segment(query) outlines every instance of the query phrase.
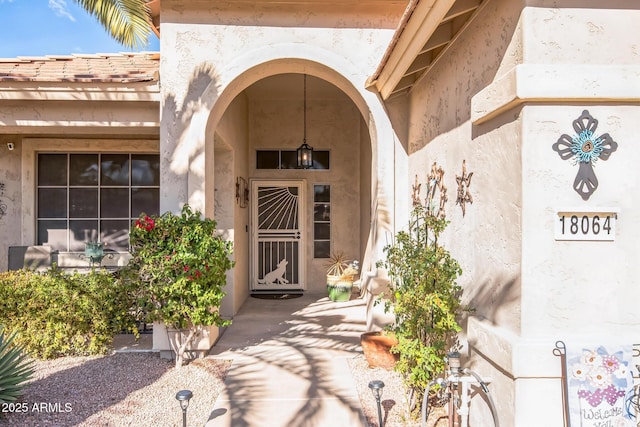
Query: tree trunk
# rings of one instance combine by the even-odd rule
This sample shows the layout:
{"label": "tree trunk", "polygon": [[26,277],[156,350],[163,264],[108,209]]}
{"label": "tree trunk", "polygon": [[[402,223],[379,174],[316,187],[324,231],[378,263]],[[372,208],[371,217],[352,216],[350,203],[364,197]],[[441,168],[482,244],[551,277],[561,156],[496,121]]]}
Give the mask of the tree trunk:
{"label": "tree trunk", "polygon": [[[184,358],[184,354],[187,349],[196,337],[198,333],[197,327],[192,327],[189,329],[189,333],[187,337],[184,341],[180,342],[175,351],[176,353],[176,364],[175,366],[178,370],[183,364]],[[182,334],[182,332],[179,333]]]}

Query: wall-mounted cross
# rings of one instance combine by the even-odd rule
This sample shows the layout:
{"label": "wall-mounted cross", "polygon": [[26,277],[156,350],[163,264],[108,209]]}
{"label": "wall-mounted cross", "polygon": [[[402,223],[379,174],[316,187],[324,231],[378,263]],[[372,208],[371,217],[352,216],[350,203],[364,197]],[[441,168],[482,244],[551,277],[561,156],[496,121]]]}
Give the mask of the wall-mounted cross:
{"label": "wall-mounted cross", "polygon": [[573,121],[573,128],[576,133],[573,137],[566,134],[561,135],[559,139],[553,144],[553,150],[557,152],[562,160],[572,159],[573,164],[579,163],[579,169],[573,184],[573,188],[584,200],[588,200],[598,186],[598,181],[593,168],[598,159],[607,160],[611,154],[617,149],[618,145],[608,133],[596,136],[596,130],[599,122],[589,114],[588,110],[584,110],[581,116]]}

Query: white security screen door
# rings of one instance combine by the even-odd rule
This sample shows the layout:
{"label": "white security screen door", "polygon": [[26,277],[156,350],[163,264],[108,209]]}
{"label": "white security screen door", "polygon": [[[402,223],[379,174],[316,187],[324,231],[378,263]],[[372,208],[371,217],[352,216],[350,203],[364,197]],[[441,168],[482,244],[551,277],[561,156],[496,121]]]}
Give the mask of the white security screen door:
{"label": "white security screen door", "polygon": [[304,218],[304,194],[305,184],[303,180],[279,181],[261,181],[252,181],[252,238],[251,291],[284,291],[301,290],[305,288],[304,277],[304,246]]}

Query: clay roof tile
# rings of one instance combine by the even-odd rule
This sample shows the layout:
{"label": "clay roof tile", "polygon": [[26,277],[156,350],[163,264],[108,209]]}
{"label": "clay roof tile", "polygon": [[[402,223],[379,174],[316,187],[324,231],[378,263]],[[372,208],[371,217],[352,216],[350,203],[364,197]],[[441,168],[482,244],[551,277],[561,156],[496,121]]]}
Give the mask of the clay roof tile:
{"label": "clay roof tile", "polygon": [[159,60],[159,53],[153,52],[140,52],[142,53],[105,54],[107,53],[40,56],[22,56],[15,58],[0,58],[0,82],[5,81],[93,82],[129,82],[152,81],[158,80]]}

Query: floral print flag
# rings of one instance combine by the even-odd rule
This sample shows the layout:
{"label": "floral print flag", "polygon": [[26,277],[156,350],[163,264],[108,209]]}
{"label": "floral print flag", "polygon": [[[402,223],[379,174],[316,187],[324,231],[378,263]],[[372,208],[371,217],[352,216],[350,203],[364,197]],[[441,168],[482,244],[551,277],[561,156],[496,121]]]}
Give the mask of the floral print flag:
{"label": "floral print flag", "polygon": [[592,347],[584,347],[578,352],[567,352],[568,391],[570,422],[571,427],[635,427],[635,414],[628,404],[634,393],[634,387],[632,373],[632,345],[615,347],[601,345]]}

